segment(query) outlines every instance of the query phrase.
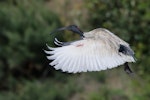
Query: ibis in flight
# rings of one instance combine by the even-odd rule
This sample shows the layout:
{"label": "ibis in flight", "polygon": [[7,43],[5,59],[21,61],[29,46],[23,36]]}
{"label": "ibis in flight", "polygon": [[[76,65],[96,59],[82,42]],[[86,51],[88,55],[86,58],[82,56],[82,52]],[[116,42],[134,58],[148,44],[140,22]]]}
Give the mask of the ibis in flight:
{"label": "ibis in flight", "polygon": [[81,38],[79,40],[68,42],[62,42],[55,38],[54,43],[59,47],[54,48],[47,45],[47,46],[49,50],[45,51],[49,60],[51,60],[50,65],[55,67],[54,68],[57,70],[61,70],[64,72],[72,73],[76,73],[92,71],[98,71],[105,70],[117,67],[117,66],[124,65],[124,69],[128,74],[133,73],[128,64],[128,62],[135,62],[134,53],[132,49],[130,47],[128,43],[121,39],[113,33],[108,30],[104,28],[100,28],[94,29],[88,32],[84,32],[79,29],[76,25],[69,25],[69,26],[57,29],[51,33],[66,30],[68,30],[73,32],[79,34]]}

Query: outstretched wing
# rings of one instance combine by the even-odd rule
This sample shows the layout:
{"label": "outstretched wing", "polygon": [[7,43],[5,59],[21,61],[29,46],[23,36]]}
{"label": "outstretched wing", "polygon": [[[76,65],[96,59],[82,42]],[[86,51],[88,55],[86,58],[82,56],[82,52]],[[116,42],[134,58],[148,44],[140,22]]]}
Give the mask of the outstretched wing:
{"label": "outstretched wing", "polygon": [[104,70],[116,67],[125,63],[126,62],[134,62],[134,58],[132,56],[123,54],[118,52],[118,48],[112,48],[113,46],[109,44],[107,44],[103,41],[97,40],[88,39],[84,40],[85,39],[77,41],[76,41],[64,46],[56,48],[53,48],[48,46],[49,51],[44,51],[48,54],[47,58],[52,61],[50,64],[52,67],[53,65],[56,70],[60,69],[64,72],[75,73],[79,72],[96,71]]}

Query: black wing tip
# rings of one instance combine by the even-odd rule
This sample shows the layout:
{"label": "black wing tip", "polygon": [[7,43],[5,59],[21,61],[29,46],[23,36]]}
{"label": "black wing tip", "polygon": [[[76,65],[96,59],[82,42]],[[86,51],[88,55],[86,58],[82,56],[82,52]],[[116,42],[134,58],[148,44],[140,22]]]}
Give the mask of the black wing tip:
{"label": "black wing tip", "polygon": [[132,49],[131,48],[124,45],[120,44],[119,49],[118,51],[126,55],[133,56],[134,58],[134,53]]}

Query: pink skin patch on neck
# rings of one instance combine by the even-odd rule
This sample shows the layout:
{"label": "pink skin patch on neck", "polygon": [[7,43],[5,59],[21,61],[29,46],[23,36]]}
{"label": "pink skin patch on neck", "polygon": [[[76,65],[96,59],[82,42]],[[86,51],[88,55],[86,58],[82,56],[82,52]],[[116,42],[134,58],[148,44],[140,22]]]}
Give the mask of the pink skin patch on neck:
{"label": "pink skin patch on neck", "polygon": [[81,47],[85,44],[79,44],[77,45],[75,46],[77,47]]}

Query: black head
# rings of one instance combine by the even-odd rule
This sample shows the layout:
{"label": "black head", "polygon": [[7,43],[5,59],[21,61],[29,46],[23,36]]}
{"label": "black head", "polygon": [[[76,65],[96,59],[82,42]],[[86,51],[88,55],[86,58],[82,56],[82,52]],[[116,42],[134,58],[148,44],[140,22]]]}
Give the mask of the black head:
{"label": "black head", "polygon": [[60,28],[54,31],[55,32],[59,31],[68,30],[78,34],[82,37],[84,37],[83,34],[83,32],[75,25],[70,25],[66,27]]}

